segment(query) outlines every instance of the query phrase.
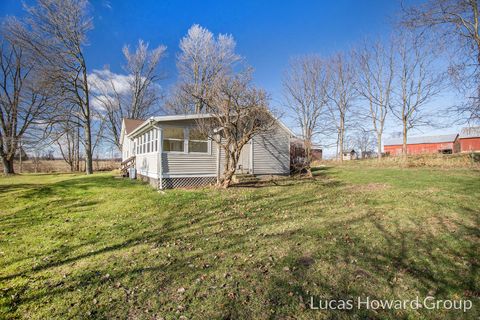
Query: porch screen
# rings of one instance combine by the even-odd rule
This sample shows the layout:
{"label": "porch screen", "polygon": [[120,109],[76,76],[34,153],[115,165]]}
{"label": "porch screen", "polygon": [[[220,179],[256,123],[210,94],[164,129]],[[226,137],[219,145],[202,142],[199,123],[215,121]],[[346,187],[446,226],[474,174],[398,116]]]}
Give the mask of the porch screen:
{"label": "porch screen", "polygon": [[202,153],[207,153],[208,151],[208,137],[200,131],[195,129],[190,129],[189,134],[189,152]]}
{"label": "porch screen", "polygon": [[168,127],[170,128],[164,128],[163,131],[163,151],[170,152],[183,152],[184,150],[184,129],[182,128]]}

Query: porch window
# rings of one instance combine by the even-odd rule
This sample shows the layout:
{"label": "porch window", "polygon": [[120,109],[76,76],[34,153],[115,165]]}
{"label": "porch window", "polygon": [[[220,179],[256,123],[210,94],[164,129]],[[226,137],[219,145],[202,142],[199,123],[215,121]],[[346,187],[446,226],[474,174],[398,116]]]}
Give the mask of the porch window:
{"label": "porch window", "polygon": [[151,148],[150,147],[151,136],[151,132],[149,131],[146,136],[147,138],[146,143],[147,147],[147,151],[145,152],[150,153]]}
{"label": "porch window", "polygon": [[165,127],[163,130],[163,151],[168,152],[184,152],[184,141],[185,137],[183,128],[171,127]]}
{"label": "porch window", "polygon": [[196,153],[208,153],[208,137],[198,129],[190,129],[189,134],[188,148],[189,152]]}
{"label": "porch window", "polygon": [[154,130],[154,140],[152,141],[153,145],[152,146],[152,151],[153,149],[156,153],[158,150],[158,130]]}

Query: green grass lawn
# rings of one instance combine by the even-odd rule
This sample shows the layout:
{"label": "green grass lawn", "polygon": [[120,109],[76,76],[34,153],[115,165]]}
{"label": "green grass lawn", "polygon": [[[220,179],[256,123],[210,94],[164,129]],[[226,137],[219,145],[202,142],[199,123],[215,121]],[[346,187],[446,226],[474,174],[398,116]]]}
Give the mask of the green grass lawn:
{"label": "green grass lawn", "polygon": [[[112,174],[79,175],[71,174],[45,175],[28,175],[0,178],[0,318],[48,319],[53,318],[124,318],[139,319],[172,318],[205,319],[328,318],[349,319],[356,315],[358,319],[443,319],[478,318],[480,314],[480,172],[472,170],[407,169],[349,166],[317,169],[312,180],[287,179],[258,186],[228,189],[170,190],[162,194],[140,182],[115,178]],[[310,309],[310,298],[346,299],[360,297],[384,299],[422,299],[429,295],[441,299],[470,299],[474,307],[468,312],[449,310],[373,310],[327,311]]]}

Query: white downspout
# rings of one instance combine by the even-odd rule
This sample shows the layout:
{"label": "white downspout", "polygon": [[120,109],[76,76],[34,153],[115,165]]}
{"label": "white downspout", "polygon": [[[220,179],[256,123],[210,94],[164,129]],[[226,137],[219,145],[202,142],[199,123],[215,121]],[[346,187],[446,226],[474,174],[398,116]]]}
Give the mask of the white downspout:
{"label": "white downspout", "polygon": [[[216,142],[217,146],[216,168],[216,172],[217,184],[220,184],[220,166],[221,152],[221,148],[220,143]],[[216,128],[213,130],[214,132],[217,136],[217,140],[220,140],[220,136],[219,132],[223,130],[223,128],[219,127],[220,128]]]}
{"label": "white downspout", "polygon": [[158,186],[160,190],[163,190],[163,169],[162,160],[163,140],[163,132],[162,128],[156,125],[153,126],[158,130],[158,142],[157,140],[158,145],[157,160],[158,172],[158,176],[159,182]]}

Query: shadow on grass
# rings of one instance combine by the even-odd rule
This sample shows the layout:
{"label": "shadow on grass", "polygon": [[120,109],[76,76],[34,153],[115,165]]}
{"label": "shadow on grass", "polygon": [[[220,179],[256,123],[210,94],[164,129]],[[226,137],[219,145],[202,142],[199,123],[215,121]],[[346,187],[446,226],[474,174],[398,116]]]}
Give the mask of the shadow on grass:
{"label": "shadow on grass", "polygon": [[[298,216],[278,214],[288,209],[301,208],[306,205],[319,206],[326,200],[320,193],[347,198],[351,195],[341,190],[344,182],[335,180],[329,176],[329,169],[321,169],[322,179],[282,181],[288,187],[297,187],[298,191],[287,195],[285,188],[271,188],[265,205],[260,202],[266,196],[260,192],[253,192],[248,198],[228,196],[213,204],[208,195],[194,192],[167,194],[163,203],[166,213],[160,224],[146,230],[132,228],[132,235],[114,244],[80,254],[75,254],[76,247],[67,246],[59,252],[54,260],[0,279],[4,281],[20,278],[44,277],[40,272],[94,258],[103,259],[107,254],[143,246],[151,248],[153,257],[144,265],[133,264],[110,270],[76,269],[74,274],[65,279],[52,280],[47,290],[28,293],[29,283],[6,291],[9,306],[13,312],[21,305],[31,302],[51,301],[58,296],[88,288],[102,288],[119,283],[118,289],[124,291],[128,303],[136,299],[128,282],[137,279],[141,284],[153,273],[156,289],[148,293],[156,298],[159,290],[166,290],[184,280],[193,288],[196,279],[203,279],[186,301],[194,302],[201,293],[214,300],[213,305],[204,304],[211,317],[232,318],[285,318],[297,316],[349,319],[353,316],[368,319],[433,317],[458,318],[458,313],[430,314],[426,311],[403,311],[396,313],[381,310],[321,311],[308,310],[310,298],[348,299],[360,296],[380,299],[393,298],[413,299],[415,294],[422,296],[433,295],[437,298],[447,298],[454,294],[464,298],[479,299],[478,275],[479,214],[467,206],[459,208],[465,221],[449,221],[441,216],[435,216],[436,229],[431,230],[420,225],[423,221],[410,217],[396,221],[388,220],[381,210],[340,216],[328,216],[322,212],[317,214],[326,218],[321,224],[295,225]],[[132,186],[104,177],[95,183],[84,181],[54,184],[47,190],[31,190],[29,196],[35,198],[57,194],[66,188],[81,193],[99,184],[117,188],[125,188]],[[115,306],[97,305],[92,316],[107,317]],[[225,286],[209,283],[207,279],[216,279],[227,269],[232,280],[225,275]],[[256,250],[264,247],[271,248],[270,256],[256,255]],[[159,248],[172,251],[172,257],[162,254],[157,257],[153,252]],[[287,254],[277,257],[274,249],[276,245],[286,249]],[[179,303],[162,291],[166,305]],[[189,318],[202,313],[187,308],[184,312]],[[273,212],[252,215],[259,206]],[[179,316],[173,309],[164,309],[159,313]],[[276,229],[277,224],[293,223],[294,227]],[[259,230],[277,230],[266,235]],[[197,246],[202,250],[192,251],[190,244]],[[181,201],[185,197],[192,197],[196,201]],[[88,302],[81,310],[86,311],[89,307]],[[108,270],[110,277],[102,277]],[[232,258],[242,256],[242,261]]]}
{"label": "shadow on grass", "polygon": [[246,182],[237,183],[232,185],[231,188],[257,188],[280,187],[293,187],[300,184],[311,181],[322,181],[323,186],[337,187],[345,184],[341,181],[333,178],[331,172],[333,168],[324,166],[322,167],[315,167],[311,169],[313,177],[308,177],[304,175],[298,174],[287,177],[278,178]]}

